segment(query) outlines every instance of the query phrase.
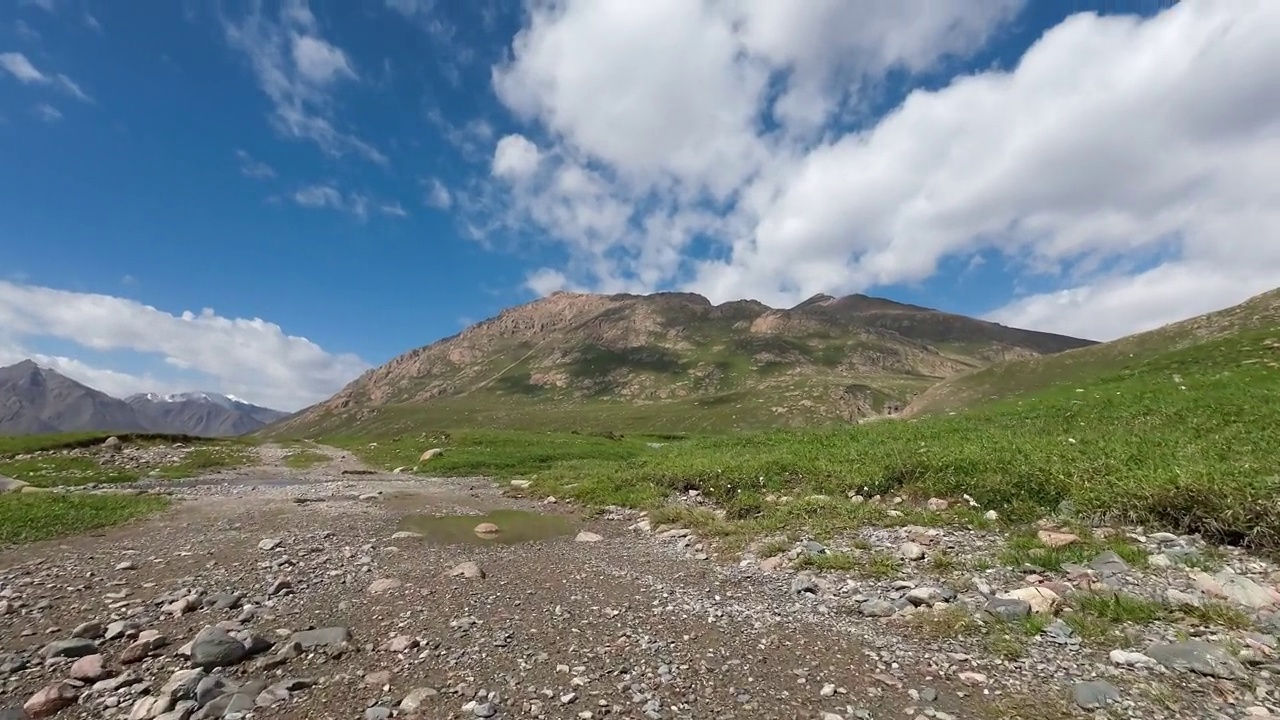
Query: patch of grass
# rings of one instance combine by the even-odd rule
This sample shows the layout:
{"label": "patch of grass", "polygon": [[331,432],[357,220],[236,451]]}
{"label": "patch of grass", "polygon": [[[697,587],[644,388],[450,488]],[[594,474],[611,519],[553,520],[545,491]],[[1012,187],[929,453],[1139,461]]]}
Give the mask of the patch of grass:
{"label": "patch of grass", "polygon": [[146,494],[141,496],[97,494],[18,493],[0,496],[0,545],[32,542],[85,532],[119,524],[163,509],[168,506],[168,498]]}
{"label": "patch of grass", "polygon": [[287,467],[295,469],[305,469],[328,462],[329,456],[322,452],[314,450],[304,449],[300,449],[289,453],[283,457],[283,462]]}
{"label": "patch of grass", "polygon": [[795,563],[796,568],[820,571],[850,571],[860,566],[860,561],[856,556],[842,552],[830,550],[826,553],[807,553],[800,556]]}
{"label": "patch of grass", "polygon": [[242,445],[231,443],[193,449],[179,463],[158,468],[158,476],[169,479],[181,479],[219,470],[243,466],[253,462],[253,454],[251,449]]}
{"label": "patch of grass", "polygon": [[1000,555],[1001,562],[1012,567],[1028,564],[1057,571],[1065,564],[1086,565],[1103,551],[1111,550],[1132,566],[1142,567],[1146,565],[1147,551],[1120,537],[1112,537],[1105,540],[1098,539],[1086,530],[1078,533],[1079,540],[1063,547],[1053,548],[1046,545],[1039,540],[1034,531],[1027,530],[1010,534]]}
{"label": "patch of grass", "polygon": [[862,561],[860,565],[860,571],[869,576],[882,579],[896,577],[900,570],[902,562],[899,558],[883,551],[875,551],[868,554]]}
{"label": "patch of grass", "polygon": [[6,475],[38,487],[75,486],[96,483],[117,483],[135,481],[139,476],[138,470],[131,469],[103,467],[91,457],[63,455],[48,455],[20,460],[0,461],[0,475]]}
{"label": "patch of grass", "polygon": [[1197,606],[1181,606],[1174,611],[1204,624],[1211,625],[1233,630],[1242,630],[1254,627],[1254,623],[1247,613],[1233,606],[1217,602],[1207,602]]}
{"label": "patch of grass", "polygon": [[941,573],[951,572],[963,567],[963,563],[953,555],[945,550],[939,549],[929,554],[928,559],[928,563],[932,570]]}
{"label": "patch of grass", "polygon": [[94,431],[92,432],[80,432],[10,436],[0,436],[0,457],[10,457],[16,455],[49,450],[73,449],[100,445],[110,437],[114,436],[127,443],[175,443],[180,442],[190,444],[202,441],[200,437],[177,434],[145,433],[114,433]]}
{"label": "patch of grass", "polygon": [[1118,624],[1129,623],[1139,625],[1145,625],[1167,617],[1167,610],[1161,603],[1125,593],[1097,593],[1081,592],[1073,595],[1072,604],[1078,611]]}

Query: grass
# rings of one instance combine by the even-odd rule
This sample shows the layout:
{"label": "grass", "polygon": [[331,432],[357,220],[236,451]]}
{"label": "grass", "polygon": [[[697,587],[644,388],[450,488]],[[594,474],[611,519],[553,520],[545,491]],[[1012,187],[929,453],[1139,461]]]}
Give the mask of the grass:
{"label": "grass", "polygon": [[1095,537],[1086,529],[1080,529],[1076,533],[1080,540],[1059,548],[1052,548],[1042,543],[1031,530],[1009,534],[1004,550],[1000,554],[1000,563],[1013,567],[1032,565],[1052,570],[1060,570],[1066,564],[1086,565],[1099,554],[1108,550],[1113,551],[1127,563],[1140,568],[1146,565],[1147,551],[1122,537],[1113,537],[1102,540]]}
{"label": "grass", "polygon": [[162,510],[169,504],[165,497],[146,495],[138,496],[85,494],[19,493],[0,496],[0,545],[32,542],[99,529],[118,524]]}
{"label": "grass", "polygon": [[[181,441],[189,445],[198,444],[176,464],[137,468],[116,467],[109,464],[101,464],[95,456],[66,454],[59,452],[101,444],[108,437],[100,432],[67,434],[0,437],[0,475],[6,475],[38,487],[75,486],[98,483],[114,484],[134,481],[154,471],[157,477],[172,479],[184,478],[215,470],[244,465],[252,460],[251,443],[241,439],[194,439],[187,436],[155,435],[119,435],[123,442],[140,445],[165,444]],[[19,459],[15,456],[44,452],[50,453]]]}
{"label": "grass", "polygon": [[134,469],[102,467],[91,457],[77,456],[52,455],[18,460],[0,461],[0,475],[5,475],[39,487],[82,485],[94,483],[113,483],[128,482],[138,479],[139,473]]}
{"label": "grass", "polygon": [[293,451],[284,456],[283,461],[287,467],[297,469],[305,469],[328,462],[329,456],[322,452],[306,449],[302,449]]}

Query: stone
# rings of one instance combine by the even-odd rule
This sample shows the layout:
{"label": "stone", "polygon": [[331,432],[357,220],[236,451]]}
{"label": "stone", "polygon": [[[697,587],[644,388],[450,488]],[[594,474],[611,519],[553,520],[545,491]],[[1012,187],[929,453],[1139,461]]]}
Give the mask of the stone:
{"label": "stone", "polygon": [[121,638],[136,633],[138,629],[136,624],[123,620],[110,622],[106,627],[104,635],[104,639],[109,641]]}
{"label": "stone", "polygon": [[425,538],[423,534],[411,531],[398,531],[391,536],[391,540],[420,540]]}
{"label": "stone", "polygon": [[[200,673],[194,696],[195,701],[202,706],[208,705],[215,699],[227,694],[234,693],[237,687],[233,682],[220,675],[205,675],[201,669],[181,671],[182,672],[196,672]],[[177,676],[176,672],[174,678],[170,679],[171,684]]]}
{"label": "stone", "polygon": [[193,666],[207,669],[211,668],[231,666],[241,662],[249,653],[243,642],[230,635],[226,630],[216,626],[207,626],[198,633],[192,644],[190,661]]}
{"label": "stone", "polygon": [[1070,545],[1079,541],[1079,537],[1075,534],[1063,532],[1058,532],[1047,530],[1041,530],[1037,532],[1037,539],[1046,546],[1052,548],[1061,548]]}
{"label": "stone", "polygon": [[926,502],[926,508],[930,511],[939,512],[947,510],[949,506],[949,502],[945,499],[933,497]]}
{"label": "stone", "polygon": [[1217,593],[1235,603],[1257,610],[1271,607],[1280,603],[1280,593],[1261,585],[1247,577],[1224,570],[1213,576],[1217,584]]}
{"label": "stone", "polygon": [[78,696],[78,688],[68,682],[60,682],[45,686],[30,697],[23,705],[23,709],[28,716],[35,719],[50,717],[64,709],[76,703]]}
{"label": "stone", "polygon": [[369,673],[364,677],[364,684],[374,687],[382,687],[387,685],[391,682],[392,674],[389,670],[382,670]]}
{"label": "stone", "polygon": [[389,720],[392,716],[392,709],[381,706],[374,706],[366,709],[364,715],[365,720]]}
{"label": "stone", "polygon": [[421,687],[410,691],[400,703],[399,708],[402,712],[413,713],[421,709],[427,700],[438,696],[438,691],[433,688],[427,687]]}
{"label": "stone", "polygon": [[790,590],[793,595],[811,594],[816,595],[820,593],[820,589],[814,577],[806,574],[801,574],[792,579]]}
{"label": "stone", "polygon": [[100,653],[79,658],[73,663],[69,671],[69,676],[73,679],[93,683],[108,677],[113,673],[105,664],[105,657]]}
{"label": "stone", "polygon": [[1120,666],[1139,667],[1152,667],[1157,665],[1156,661],[1142,653],[1116,649],[1109,652],[1109,658],[1112,663]]}
{"label": "stone", "polygon": [[1041,587],[1026,587],[999,594],[997,597],[1007,600],[1021,600],[1028,603],[1033,614],[1050,614],[1054,612],[1060,603],[1060,598],[1054,591]]}
{"label": "stone", "polygon": [[1166,555],[1162,553],[1158,553],[1147,556],[1147,563],[1149,567],[1160,569],[1165,569],[1170,567],[1173,565],[1173,561]]}
{"label": "stone", "polygon": [[1001,620],[1008,622],[1018,621],[1030,615],[1032,611],[1031,603],[1026,600],[1018,598],[1009,598],[996,596],[989,599],[984,606],[984,611]]}
{"label": "stone", "polygon": [[1119,702],[1121,698],[1119,689],[1111,683],[1104,680],[1092,680],[1075,683],[1072,689],[1072,698],[1076,705],[1085,710],[1090,710],[1102,708],[1112,703]]}
{"label": "stone", "polygon": [[392,578],[385,578],[376,580],[368,586],[367,591],[372,594],[379,594],[389,592],[401,588],[403,585],[402,581]]}
{"label": "stone", "polygon": [[[199,695],[199,689],[204,680],[208,677],[204,670],[197,668],[180,670],[171,675],[161,688],[159,695],[174,701],[198,699]],[[206,702],[212,697],[206,697]]]}
{"label": "stone", "polygon": [[77,626],[72,633],[72,638],[95,639],[102,638],[105,633],[105,629],[101,623],[97,621],[88,621]]}
{"label": "stone", "polygon": [[258,549],[264,551],[270,551],[275,549],[281,545],[282,541],[280,538],[263,538],[258,545]]}
{"label": "stone", "polygon": [[118,658],[119,663],[127,665],[140,662],[148,657],[151,653],[167,644],[167,638],[157,635],[155,636],[141,637],[123,650]]}
{"label": "stone", "polygon": [[599,542],[603,540],[603,537],[595,533],[587,531],[581,531],[575,538],[575,542]]}
{"label": "stone", "polygon": [[946,595],[941,588],[926,586],[912,589],[906,593],[905,597],[913,606],[930,606],[947,601]]}
{"label": "stone", "polygon": [[859,607],[859,612],[863,615],[869,617],[889,617],[897,613],[897,608],[891,603],[882,599],[871,599],[862,603]]}
{"label": "stone", "polygon": [[421,454],[419,462],[424,462],[432,459],[444,453],[444,449],[440,448],[431,448]]}
{"label": "stone", "polygon": [[497,710],[492,703],[486,702],[476,704],[472,710],[473,714],[477,717],[482,718],[490,718],[497,714]]}
{"label": "stone", "polygon": [[23,492],[26,488],[30,487],[28,483],[4,475],[0,475],[0,494],[9,493],[16,493]]}
{"label": "stone", "polygon": [[137,568],[135,563],[129,560],[126,560],[119,563],[115,566],[115,570],[120,571],[124,571],[133,570]]}
{"label": "stone", "polygon": [[500,533],[500,529],[496,524],[489,522],[484,522],[478,524],[473,531],[476,535],[483,536],[492,536]]}
{"label": "stone", "polygon": [[86,638],[72,638],[64,640],[54,641],[45,646],[42,651],[42,656],[47,659],[59,657],[78,658],[97,653],[98,648],[95,642]]}
{"label": "stone", "polygon": [[899,550],[899,554],[903,559],[914,561],[924,559],[926,554],[924,548],[916,542],[905,542],[900,545]]}
{"label": "stone", "polygon": [[1225,649],[1204,641],[1192,640],[1178,643],[1157,643],[1149,646],[1145,654],[1160,664],[1172,670],[1193,672],[1202,675],[1227,679],[1243,679],[1246,675],[1243,666]]}
{"label": "stone", "polygon": [[352,637],[349,629],[345,627],[334,626],[330,627],[294,632],[290,638],[290,643],[298,643],[303,649],[308,650],[320,647],[332,647],[339,646],[351,641]]}
{"label": "stone", "polygon": [[1113,551],[1109,550],[1102,552],[1089,563],[1089,567],[1099,573],[1103,578],[1126,573],[1130,568],[1121,557]]}
{"label": "stone", "polygon": [[486,574],[480,566],[474,561],[467,561],[457,565],[448,572],[449,577],[462,577],[468,579],[484,579]]}

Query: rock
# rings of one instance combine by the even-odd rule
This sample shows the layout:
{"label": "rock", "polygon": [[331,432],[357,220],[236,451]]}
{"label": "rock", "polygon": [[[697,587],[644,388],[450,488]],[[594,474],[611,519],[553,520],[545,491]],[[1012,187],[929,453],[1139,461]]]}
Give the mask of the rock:
{"label": "rock", "polygon": [[389,720],[392,716],[392,709],[380,706],[366,708],[364,715],[365,720]]}
{"label": "rock", "polygon": [[473,561],[467,561],[457,565],[448,572],[449,577],[462,577],[468,579],[484,579],[486,574],[480,566]]}
{"label": "rock", "polygon": [[193,641],[190,660],[193,666],[207,669],[234,665],[240,662],[249,654],[243,642],[230,635],[222,628],[215,626],[207,626],[199,632]]}
{"label": "rock", "polygon": [[1139,667],[1151,667],[1157,665],[1156,661],[1142,653],[1115,649],[1110,652],[1109,657],[1110,661],[1114,664],[1122,666]]}
{"label": "rock", "polygon": [[419,642],[417,639],[407,635],[398,635],[390,640],[385,646],[388,651],[398,653],[406,652],[419,647]]}
{"label": "rock", "polygon": [[1072,697],[1076,705],[1083,709],[1088,710],[1102,708],[1109,704],[1120,701],[1121,697],[1119,689],[1111,683],[1103,680],[1076,682],[1072,689]]}
{"label": "rock", "polygon": [[95,642],[86,638],[72,638],[51,642],[42,649],[42,656],[47,659],[59,657],[76,658],[98,653],[98,648]]}
{"label": "rock", "polygon": [[1192,640],[1178,643],[1157,643],[1149,646],[1145,654],[1160,664],[1172,670],[1193,672],[1198,674],[1226,679],[1243,679],[1246,675],[1243,666],[1225,649],[1204,641]]}
{"label": "rock", "polygon": [[[198,668],[180,670],[171,675],[162,687],[159,693],[160,696],[175,701],[195,699],[199,697],[199,689],[203,681],[208,677],[204,670]],[[205,702],[212,698],[206,697]]]}
{"label": "rock", "polygon": [[1207,592],[1212,592],[1233,602],[1253,609],[1259,610],[1280,604],[1280,594],[1274,590],[1264,587],[1246,576],[1240,575],[1224,570],[1214,575],[1212,579],[1216,581],[1214,589],[1202,588]]}
{"label": "rock", "polygon": [[1008,622],[1018,621],[1030,615],[1032,611],[1031,603],[1023,599],[997,596],[989,599],[983,608],[985,612],[1001,620]]}
{"label": "rock", "polygon": [[811,594],[815,595],[819,594],[820,590],[814,577],[806,574],[801,574],[792,579],[790,590],[793,595]]}
{"label": "rock", "polygon": [[399,708],[402,712],[411,713],[417,712],[424,704],[426,700],[436,697],[439,694],[437,690],[429,687],[421,687],[413,690],[401,701]]}
{"label": "rock", "polygon": [[599,542],[603,540],[603,537],[595,533],[585,531],[581,531],[575,538],[575,542]]}
{"label": "rock", "polygon": [[532,484],[530,480],[518,479],[514,479],[510,481],[510,487],[517,489],[528,489]]}
{"label": "rock", "polygon": [[411,531],[398,531],[391,536],[391,540],[420,540],[425,538],[423,534]]}
{"label": "rock", "polygon": [[496,524],[488,522],[484,522],[476,525],[473,531],[476,535],[483,536],[492,536],[500,533],[500,529]]}
{"label": "rock", "polygon": [[926,508],[930,511],[939,512],[947,510],[949,506],[949,502],[945,499],[933,497],[926,502]]}
{"label": "rock", "polygon": [[[199,705],[204,706],[212,702],[215,698],[234,693],[236,689],[236,685],[221,675],[205,675],[203,670],[196,670],[179,671],[185,673],[200,673],[195,691],[194,698]],[[175,682],[179,674],[175,673],[174,677],[165,686]]]}
{"label": "rock", "polygon": [[212,718],[227,718],[234,714],[246,714],[256,709],[255,698],[260,690],[250,694],[238,691],[221,695],[215,698],[205,705],[195,717]]}
{"label": "rock", "polygon": [[110,436],[103,442],[101,447],[105,449],[117,449],[123,444],[120,438],[116,436]]}
{"label": "rock", "polygon": [[987,521],[991,521],[993,522],[998,520],[1000,516],[996,510],[992,509],[985,512],[984,517]]}
{"label": "rock", "polygon": [[76,660],[70,668],[69,675],[72,679],[93,683],[108,677],[113,673],[105,666],[105,658],[101,653],[82,657]]}
{"label": "rock", "polygon": [[1173,564],[1173,561],[1166,555],[1162,553],[1149,555],[1147,558],[1147,563],[1149,567],[1160,569],[1170,568]]}
{"label": "rock", "polygon": [[432,448],[424,451],[420,457],[419,462],[424,462],[432,459],[444,453],[444,449],[440,448]]}
{"label": "rock", "polygon": [[9,493],[15,493],[22,492],[29,487],[28,483],[4,475],[0,475],[0,494]]}
{"label": "rock", "polygon": [[1103,578],[1126,573],[1130,568],[1121,557],[1113,551],[1108,550],[1101,553],[1097,556],[1089,563],[1089,567],[1099,573]]}
{"label": "rock", "polygon": [[859,612],[863,615],[869,617],[889,617],[897,613],[897,608],[891,603],[882,599],[871,599],[862,603],[859,607]]}
{"label": "rock", "polygon": [[23,709],[29,717],[36,719],[50,717],[64,709],[76,703],[78,696],[78,689],[72,684],[65,682],[59,682],[44,687],[29,698],[23,705]]}
{"label": "rock", "polygon": [[95,639],[103,637],[105,630],[102,624],[96,621],[88,621],[77,626],[72,633],[72,638]]}
{"label": "rock", "polygon": [[115,571],[124,571],[133,570],[137,568],[136,564],[129,560],[126,560],[119,563],[115,566]]}
{"label": "rock", "polygon": [[297,643],[304,649],[308,650],[320,647],[333,647],[342,645],[351,641],[352,637],[348,628],[336,626],[295,632],[290,638],[290,643]]}
{"label": "rock", "polygon": [[988,677],[982,673],[970,671],[966,671],[958,673],[957,678],[964,684],[973,686],[984,685],[988,683]]}
{"label": "rock", "polygon": [[1061,548],[1070,545],[1079,541],[1079,537],[1071,533],[1040,530],[1037,534],[1037,539],[1046,546],[1052,548]]}
{"label": "rock", "polygon": [[899,546],[899,555],[903,558],[907,560],[915,561],[924,559],[926,555],[924,548],[920,545],[914,542],[905,542]]}
{"label": "rock", "polygon": [[926,586],[912,589],[906,593],[905,597],[913,606],[929,606],[947,601],[947,597],[942,588]]}
{"label": "rock", "polygon": [[1021,600],[1028,603],[1032,613],[1041,614],[1052,614],[1060,603],[1060,597],[1053,591],[1043,587],[1025,587],[997,595],[1000,599],[1009,600]]}
{"label": "rock", "polygon": [[389,592],[401,588],[403,585],[402,581],[392,578],[385,578],[376,580],[368,586],[367,591],[372,594],[379,594]]}
{"label": "rock", "polygon": [[497,711],[493,704],[488,702],[476,704],[472,711],[475,716],[481,718],[489,718],[496,715]]}
{"label": "rock", "polygon": [[123,650],[118,658],[119,663],[126,665],[140,662],[147,658],[151,653],[167,644],[167,638],[157,635],[153,635],[145,637],[141,637]]}
{"label": "rock", "polygon": [[379,688],[390,684],[392,677],[392,672],[385,670],[368,673],[364,678],[364,683],[370,686]]}
{"label": "rock", "polygon": [[1199,607],[1202,603],[1201,599],[1197,596],[1172,588],[1167,588],[1164,595],[1165,604],[1175,608],[1182,607]]}
{"label": "rock", "polygon": [[129,621],[120,620],[109,623],[106,628],[104,635],[104,639],[108,641],[118,639],[137,632],[137,625]]}
{"label": "rock", "polygon": [[270,551],[275,549],[281,545],[282,541],[280,538],[265,538],[259,542],[258,549],[264,551]]}

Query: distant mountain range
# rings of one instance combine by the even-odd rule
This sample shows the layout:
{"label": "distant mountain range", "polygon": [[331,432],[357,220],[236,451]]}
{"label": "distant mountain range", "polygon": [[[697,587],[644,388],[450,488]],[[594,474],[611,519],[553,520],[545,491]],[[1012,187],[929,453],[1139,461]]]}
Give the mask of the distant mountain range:
{"label": "distant mountain range", "polygon": [[212,437],[235,436],[252,432],[289,414],[248,403],[234,397],[206,392],[194,392],[169,395],[137,394],[121,400],[89,387],[30,360],[0,368],[0,435],[16,435],[82,431],[171,433]]}

